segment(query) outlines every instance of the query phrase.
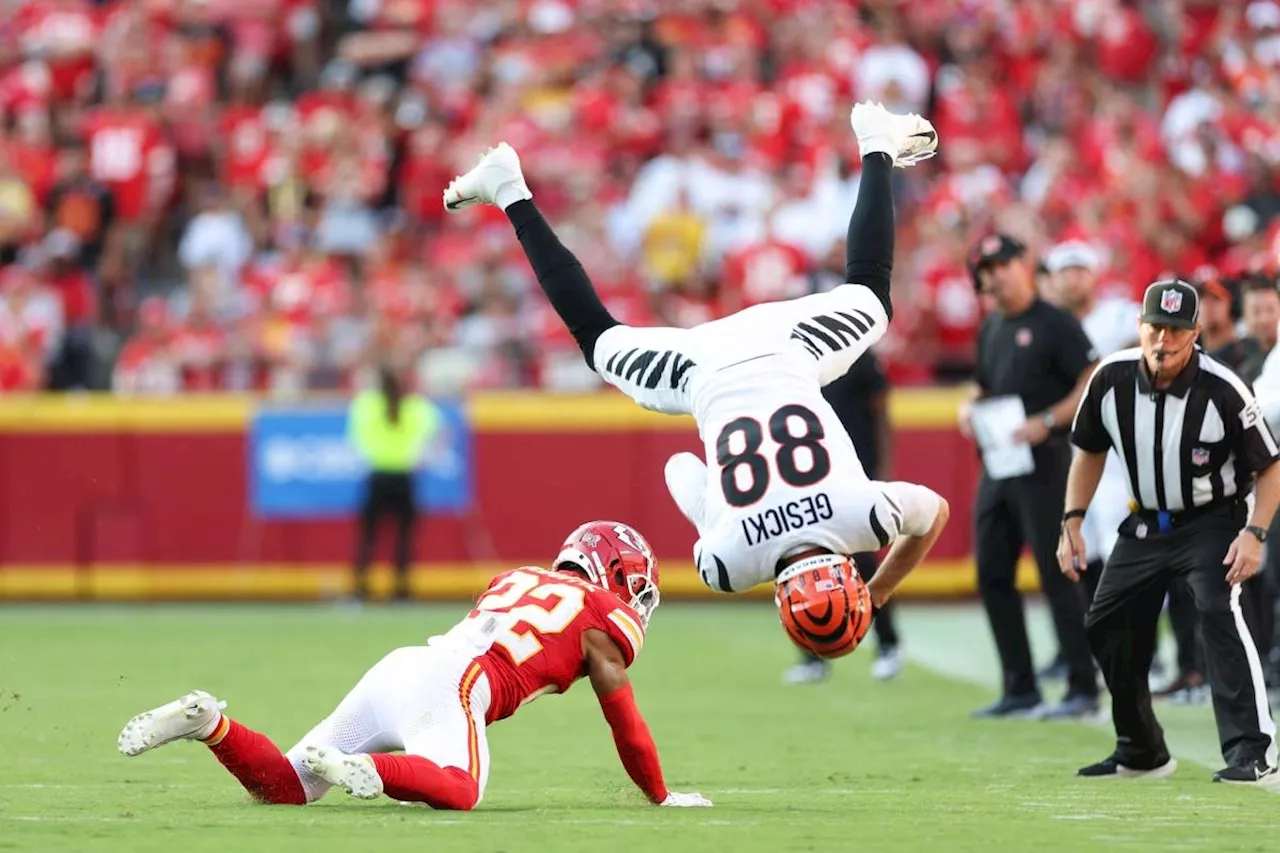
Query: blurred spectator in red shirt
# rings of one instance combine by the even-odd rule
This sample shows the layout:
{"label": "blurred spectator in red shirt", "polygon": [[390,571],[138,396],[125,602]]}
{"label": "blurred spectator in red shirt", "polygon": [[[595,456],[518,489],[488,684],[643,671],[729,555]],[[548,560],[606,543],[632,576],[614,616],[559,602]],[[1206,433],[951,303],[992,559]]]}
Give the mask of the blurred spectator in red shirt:
{"label": "blurred spectator in red shirt", "polygon": [[117,359],[113,379],[113,388],[120,394],[144,396],[176,394],[182,388],[180,368],[170,349],[170,325],[167,308],[163,300],[150,296],[140,304],[138,312],[138,331],[125,346]]}
{"label": "blurred spectator in red shirt", "polygon": [[[689,325],[763,299],[786,298],[836,274],[860,159],[846,117],[853,99],[879,99],[895,110],[926,111],[941,133],[940,158],[896,176],[895,324],[879,351],[895,383],[959,379],[971,360],[972,330],[980,311],[953,250],[992,230],[1014,230],[1035,249],[1067,239],[1088,239],[1104,256],[1103,287],[1136,294],[1152,276],[1214,263],[1225,273],[1274,272],[1280,257],[1280,5],[1272,0],[1098,0],[877,2],[741,0],[687,5],[538,0],[494,5],[450,0],[116,0],[10,0],[0,42],[0,272],[57,230],[75,235],[77,265],[101,296],[92,321],[100,342],[132,331],[134,303],[143,293],[170,293],[174,307],[210,301],[190,315],[181,378],[187,387],[302,391],[346,385],[383,349],[420,362],[422,375],[489,386],[593,387],[599,381],[573,364],[573,346],[540,321],[546,308],[500,212],[486,209],[445,217],[439,193],[486,148],[504,138],[519,150],[540,205],[573,242],[609,305],[630,318]],[[56,369],[37,372],[37,382],[66,384]],[[390,229],[401,249],[382,251]]]}

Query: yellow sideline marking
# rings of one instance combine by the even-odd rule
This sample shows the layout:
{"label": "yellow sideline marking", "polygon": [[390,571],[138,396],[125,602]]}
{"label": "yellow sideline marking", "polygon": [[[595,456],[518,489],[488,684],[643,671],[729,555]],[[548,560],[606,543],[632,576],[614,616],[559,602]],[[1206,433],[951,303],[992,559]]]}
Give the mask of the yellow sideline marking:
{"label": "yellow sideline marking", "polygon": [[[18,395],[6,398],[0,408],[0,433],[198,433],[238,432],[246,428],[257,405],[273,403],[247,395],[192,395],[163,399],[126,399],[104,394],[77,395]],[[532,391],[477,394],[467,400],[469,418],[476,430],[494,432],[545,432],[694,431],[691,417],[673,417],[644,410],[620,394],[610,391],[588,394],[560,394]],[[955,389],[902,389],[890,394],[890,415],[895,426],[906,429],[952,429],[962,393]],[[345,401],[341,397],[316,395],[297,404],[301,406]]]}
{"label": "yellow sideline marking", "polygon": [[[283,565],[279,564],[102,564],[80,567],[58,564],[45,566],[25,565],[0,565],[0,600],[92,600],[115,601],[162,600],[307,600],[335,598],[352,591],[349,567],[338,564]],[[415,598],[453,600],[473,598],[485,589],[492,577],[519,562],[509,564],[423,564],[413,567],[410,587]],[[976,589],[975,572],[970,558],[928,561],[906,579],[900,593],[905,597],[928,597],[972,594]],[[739,595],[718,594],[705,587],[689,561],[667,561],[661,566],[663,599],[709,599],[723,601],[772,598],[772,589],[765,584]],[[384,596],[392,589],[392,574],[386,566],[374,566],[369,578],[373,595]],[[1018,587],[1026,592],[1039,589],[1034,564],[1026,558],[1019,564]]]}

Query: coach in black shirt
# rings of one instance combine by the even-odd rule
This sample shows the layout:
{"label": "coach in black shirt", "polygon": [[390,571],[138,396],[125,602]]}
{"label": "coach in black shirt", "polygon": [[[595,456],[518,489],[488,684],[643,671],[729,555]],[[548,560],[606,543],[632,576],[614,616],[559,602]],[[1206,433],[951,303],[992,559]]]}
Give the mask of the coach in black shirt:
{"label": "coach in black shirt", "polygon": [[1152,709],[1147,677],[1155,645],[1157,620],[1171,576],[1184,577],[1193,594],[1200,622],[1216,720],[1226,767],[1214,774],[1215,781],[1255,783],[1276,772],[1275,726],[1270,714],[1261,665],[1240,608],[1240,584],[1257,573],[1266,532],[1280,498],[1280,451],[1251,392],[1235,373],[1194,346],[1200,327],[1196,289],[1181,281],[1159,281],[1147,288],[1140,325],[1140,347],[1120,352],[1104,360],[1094,372],[1074,423],[1072,439],[1081,450],[1072,464],[1058,555],[1062,573],[1075,581],[1082,565],[1079,526],[1099,481],[1107,452],[1114,448],[1124,462],[1139,509],[1125,520],[1087,616],[1088,637],[1110,690],[1117,743],[1112,756],[1079,770],[1081,776],[1168,776],[1175,767]]}
{"label": "coach in black shirt", "polygon": [[[1074,317],[1038,298],[1032,268],[1019,241],[997,234],[981,241],[970,261],[977,284],[996,306],[979,331],[975,399],[1013,395],[1020,398],[1029,417],[1018,437],[1031,446],[1035,469],[1030,475],[997,480],[984,470],[975,505],[975,550],[979,589],[1000,657],[1003,673],[1003,695],[975,715],[987,717],[1019,716],[1076,717],[1096,713],[1098,688],[1095,668],[1084,631],[1084,597],[1059,573],[1055,552],[1071,453],[1066,431],[1096,357],[1088,338]],[[1016,567],[1024,546],[1030,543],[1068,670],[1068,694],[1058,706],[1042,706],[1028,641],[1021,596],[1015,586]],[[961,430],[971,435],[971,408],[967,403],[960,414]]]}

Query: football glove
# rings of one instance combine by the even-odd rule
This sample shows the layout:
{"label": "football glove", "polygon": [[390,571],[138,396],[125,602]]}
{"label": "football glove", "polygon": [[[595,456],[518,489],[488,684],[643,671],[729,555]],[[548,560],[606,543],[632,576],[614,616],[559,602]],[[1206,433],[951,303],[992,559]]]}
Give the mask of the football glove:
{"label": "football glove", "polygon": [[704,797],[699,793],[687,793],[669,792],[665,800],[658,805],[669,807],[712,807],[712,802]]}

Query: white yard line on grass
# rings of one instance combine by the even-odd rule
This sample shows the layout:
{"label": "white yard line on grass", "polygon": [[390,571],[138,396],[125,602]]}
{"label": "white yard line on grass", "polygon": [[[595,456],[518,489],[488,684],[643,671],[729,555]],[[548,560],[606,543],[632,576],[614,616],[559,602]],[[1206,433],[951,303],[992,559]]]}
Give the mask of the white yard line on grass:
{"label": "white yard line on grass", "polygon": [[130,782],[126,782],[76,783],[0,783],[0,789],[55,790],[70,790],[101,789],[105,788],[118,789],[123,785],[134,784],[150,789],[178,789],[205,788],[209,786],[195,783],[172,783]]}
{"label": "white yard line on grass", "polygon": [[0,814],[0,821],[63,823],[104,823],[133,822],[135,818],[97,816],[90,815],[78,816],[8,814]]}
{"label": "white yard line on grass", "polygon": [[[944,677],[993,689],[992,699],[996,698],[1001,680],[997,655],[984,612],[977,605],[906,606],[899,611],[903,647],[911,661]],[[1165,731],[1174,756],[1216,770],[1223,764],[1211,710],[1205,707],[1203,733],[1192,736]],[[1027,625],[1036,661],[1046,660],[1057,646],[1047,609],[1040,602],[1027,602]],[[1060,685],[1041,685],[1046,700],[1054,701],[1061,691]],[[1107,732],[1112,731],[1108,713],[1103,719],[1086,723]],[[1268,787],[1274,793],[1280,793],[1280,788]],[[1086,761],[1094,756],[1082,756]]]}

